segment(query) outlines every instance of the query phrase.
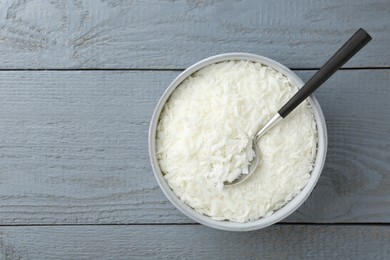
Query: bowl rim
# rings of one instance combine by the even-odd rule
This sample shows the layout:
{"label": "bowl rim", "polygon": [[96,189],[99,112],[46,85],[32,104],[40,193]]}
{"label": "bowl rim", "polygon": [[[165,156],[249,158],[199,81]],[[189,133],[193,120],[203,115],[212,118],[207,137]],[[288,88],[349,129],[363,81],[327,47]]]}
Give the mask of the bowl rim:
{"label": "bowl rim", "polygon": [[182,72],[175,78],[164,92],[157,104],[152,116],[149,131],[149,155],[153,171],[158,184],[165,195],[174,206],[186,216],[195,221],[202,224],[216,229],[230,231],[249,231],[264,228],[282,220],[298,209],[311,193],[319,179],[325,162],[328,142],[326,124],[322,110],[317,100],[313,94],[307,98],[313,111],[317,126],[318,136],[317,153],[314,167],[311,173],[310,179],[303,189],[289,202],[269,216],[264,217],[253,221],[242,223],[230,221],[223,221],[215,220],[208,216],[199,213],[189,206],[184,203],[173,191],[165,180],[157,159],[156,152],[156,139],[157,127],[161,112],[166,102],[174,91],[184,79],[201,69],[211,64],[231,60],[246,60],[263,64],[268,66],[280,72],[290,79],[300,89],[305,83],[292,71],[275,60],[259,55],[248,53],[235,52],[233,53],[224,53],[206,58],[192,65]]}

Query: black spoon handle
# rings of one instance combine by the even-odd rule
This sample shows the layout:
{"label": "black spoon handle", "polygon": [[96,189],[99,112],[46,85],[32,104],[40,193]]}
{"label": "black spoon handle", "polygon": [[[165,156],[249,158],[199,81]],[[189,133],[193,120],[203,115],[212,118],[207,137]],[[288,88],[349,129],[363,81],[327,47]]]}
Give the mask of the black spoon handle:
{"label": "black spoon handle", "polygon": [[327,62],[326,62],[306,84],[278,111],[279,115],[284,118],[300,104],[304,100],[311,94],[331,76],[343,65],[352,57],[372,39],[370,35],[364,30],[361,27]]}

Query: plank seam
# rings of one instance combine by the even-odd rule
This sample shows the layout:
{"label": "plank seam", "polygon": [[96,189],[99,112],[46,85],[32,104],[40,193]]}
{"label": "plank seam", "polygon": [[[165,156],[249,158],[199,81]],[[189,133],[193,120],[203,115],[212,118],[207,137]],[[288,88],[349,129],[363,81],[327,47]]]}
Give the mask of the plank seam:
{"label": "plank seam", "polygon": [[[198,223],[140,223],[124,224],[106,223],[104,224],[0,224],[0,227],[55,227],[84,226],[202,226]],[[348,223],[320,223],[290,222],[292,223],[284,222],[274,224],[275,227],[279,225],[284,226],[290,225],[299,226],[390,226],[390,223],[386,222],[376,222],[368,223],[364,222]]]}
{"label": "plank seam", "polygon": [[[182,71],[186,69],[184,68],[88,68],[66,69],[57,69],[44,68],[40,69],[0,69],[0,72],[5,71],[5,72],[10,71]],[[352,67],[340,68],[340,70],[386,70],[390,69],[390,65],[389,67]],[[290,68],[291,70],[312,71],[318,70],[320,68]]]}

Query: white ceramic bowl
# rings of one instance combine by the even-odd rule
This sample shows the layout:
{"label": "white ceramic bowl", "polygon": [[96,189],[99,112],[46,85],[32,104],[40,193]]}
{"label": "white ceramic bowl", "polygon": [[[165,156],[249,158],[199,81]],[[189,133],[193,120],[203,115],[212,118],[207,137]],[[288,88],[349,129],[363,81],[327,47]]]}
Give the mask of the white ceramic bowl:
{"label": "white ceramic bowl", "polygon": [[174,193],[165,180],[156,156],[156,132],[160,114],[166,102],[174,90],[189,76],[201,69],[211,64],[231,60],[247,60],[264,64],[280,72],[292,80],[298,87],[302,87],[304,83],[296,74],[281,64],[271,59],[257,55],[245,53],[227,53],[207,58],[191,66],[181,73],[169,86],[160,99],[152,117],[149,133],[149,150],[152,167],[158,183],[164,193],[174,206],[187,216],[196,221],[207,226],[222,230],[235,231],[247,231],[254,230],[266,227],[280,221],[288,216],[296,210],[307,198],[315,186],[319,178],[322,171],[326,156],[327,146],[327,134],[325,120],[321,109],[315,97],[311,95],[308,100],[313,110],[318,130],[318,143],[316,161],[308,183],[301,191],[301,192],[285,205],[271,215],[257,220],[245,223],[240,223],[228,221],[218,221],[199,213],[181,201]]}

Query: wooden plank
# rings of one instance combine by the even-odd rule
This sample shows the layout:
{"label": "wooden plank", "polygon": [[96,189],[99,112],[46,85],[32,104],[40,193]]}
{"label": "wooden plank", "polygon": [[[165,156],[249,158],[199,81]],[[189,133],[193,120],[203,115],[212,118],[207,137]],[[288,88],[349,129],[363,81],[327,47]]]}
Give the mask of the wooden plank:
{"label": "wooden plank", "polygon": [[[169,83],[180,72],[174,71],[32,71],[1,71],[0,78],[0,225],[35,224],[175,223],[192,223],[173,207],[164,196],[157,185],[150,167],[147,145],[148,124],[157,101]],[[318,93],[318,98],[323,107],[329,130],[329,147],[326,165],[318,185],[306,203],[286,221],[293,222],[390,222],[390,216],[390,135],[389,92],[390,70],[344,70],[337,73]],[[296,71],[306,80],[315,71]]]}
{"label": "wooden plank", "polygon": [[390,4],[389,0],[323,1],[304,0],[300,1],[276,0],[210,1],[116,1],[110,0],[50,1],[27,0],[23,1],[4,0],[0,2],[0,69],[27,68],[184,68],[203,58],[216,54],[227,52],[249,52],[271,57],[292,68],[318,68],[358,27],[363,27],[371,33],[374,39],[366,48],[348,63],[348,67],[367,67],[390,66],[390,25],[389,20]]}
{"label": "wooden plank", "polygon": [[0,258],[9,259],[211,259],[275,259],[388,259],[390,255],[389,247],[390,241],[390,226],[332,226],[280,225],[253,232],[231,233],[215,230],[198,225],[164,226],[156,225],[148,226],[81,226],[59,227],[0,227]]}

